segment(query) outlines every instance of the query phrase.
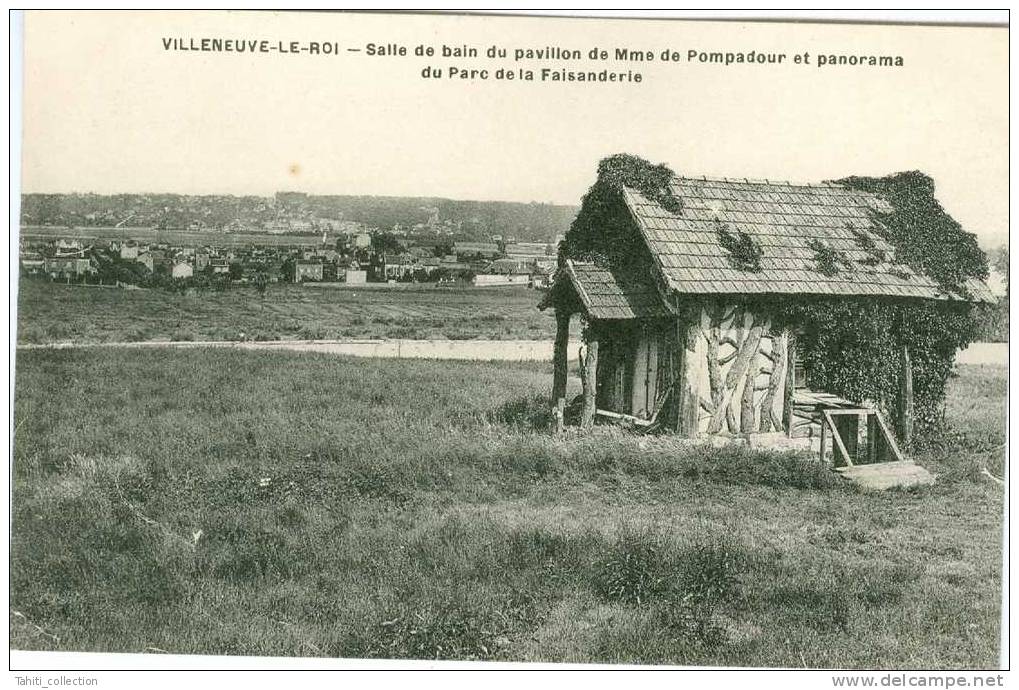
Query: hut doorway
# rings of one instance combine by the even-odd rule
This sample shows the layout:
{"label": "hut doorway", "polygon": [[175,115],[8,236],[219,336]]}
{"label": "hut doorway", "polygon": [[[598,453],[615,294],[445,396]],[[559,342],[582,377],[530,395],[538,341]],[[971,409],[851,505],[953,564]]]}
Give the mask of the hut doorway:
{"label": "hut doorway", "polygon": [[671,342],[667,326],[654,320],[632,320],[599,324],[600,360],[597,387],[597,405],[599,410],[635,417],[644,420],[652,420],[661,408],[668,392],[672,369]]}

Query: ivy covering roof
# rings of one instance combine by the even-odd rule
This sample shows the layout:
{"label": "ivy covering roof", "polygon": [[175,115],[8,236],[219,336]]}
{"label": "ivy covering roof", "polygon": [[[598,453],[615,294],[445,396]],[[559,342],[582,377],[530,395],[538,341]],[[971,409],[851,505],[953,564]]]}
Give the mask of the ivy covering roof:
{"label": "ivy covering roof", "polygon": [[[895,248],[881,236],[875,215],[893,210],[877,195],[833,184],[792,184],[784,182],[674,177],[669,188],[679,203],[677,211],[670,211],[630,187],[623,188],[623,196],[667,285],[681,294],[805,294],[859,296],[863,295],[967,300],[993,303],[993,295],[982,281],[971,278],[964,284],[970,295],[946,294],[934,280],[895,260]],[[719,240],[719,226],[735,233],[746,233],[762,250],[757,271],[739,267]],[[838,256],[837,270],[824,270],[818,260]],[[823,247],[825,256],[819,257],[819,247]]]}

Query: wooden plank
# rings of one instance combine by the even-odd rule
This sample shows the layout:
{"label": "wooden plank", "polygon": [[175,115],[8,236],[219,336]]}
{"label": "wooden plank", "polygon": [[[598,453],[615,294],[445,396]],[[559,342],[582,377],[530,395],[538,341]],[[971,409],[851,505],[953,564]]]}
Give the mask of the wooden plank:
{"label": "wooden plank", "polygon": [[794,423],[793,417],[794,411],[795,373],[796,350],[795,333],[790,330],[786,332],[786,370],[783,413],[787,434],[791,437],[793,433]]}
{"label": "wooden plank", "polygon": [[683,418],[684,435],[689,438],[697,437],[699,430],[699,404],[700,396],[698,383],[704,362],[702,358],[697,357],[696,347],[701,329],[699,312],[691,316],[687,325],[685,336],[682,378],[683,378],[683,398],[681,402],[681,407]]}
{"label": "wooden plank", "polygon": [[878,411],[874,411],[874,415],[883,433],[883,439],[887,446],[891,451],[896,461],[903,461],[904,458],[897,445],[893,435],[889,429],[886,422]]}
{"label": "wooden plank", "polygon": [[881,453],[880,454],[881,434],[873,410],[867,417],[867,434],[868,462],[872,464],[880,461]]}
{"label": "wooden plank", "polygon": [[823,416],[829,427],[835,446],[839,450],[846,465],[853,466],[853,461],[844,443],[840,436],[839,431],[834,422],[834,420],[830,415],[828,410],[822,410]]}
{"label": "wooden plank", "polygon": [[677,365],[677,376],[674,386],[674,399],[676,411],[675,430],[678,435],[685,438],[692,438],[698,435],[700,398],[695,386],[698,372],[698,362],[695,349],[699,330],[699,315],[689,313],[685,316],[677,317],[675,332],[675,346],[678,352]]}
{"label": "wooden plank", "polygon": [[597,339],[591,339],[588,344],[582,379],[583,387],[583,409],[581,419],[581,428],[589,428],[593,425],[596,406],[596,389],[599,343]]}
{"label": "wooden plank", "polygon": [[638,426],[644,427],[652,425],[652,421],[635,416],[611,411],[608,410],[596,409],[595,414],[596,416],[619,421],[625,421]]}
{"label": "wooden plank", "polygon": [[628,411],[631,415],[646,418],[648,406],[647,396],[648,392],[648,341],[646,333],[646,328],[642,327],[634,349],[632,364],[632,374],[631,393],[629,403]]}
{"label": "wooden plank", "polygon": [[657,416],[660,400],[663,396],[659,388],[660,369],[659,358],[660,336],[658,332],[653,331],[649,334],[647,348],[647,387],[645,398],[646,418],[650,419]]}
{"label": "wooden plank", "polygon": [[826,460],[827,446],[827,425],[822,418],[820,433],[820,458],[823,464]]}
{"label": "wooden plank", "polygon": [[[712,419],[721,406],[724,396],[720,362],[718,357],[719,352],[720,330],[722,317],[720,305],[716,305],[712,310],[709,332],[705,334],[707,345],[706,359],[712,408]],[[708,433],[715,433],[709,426]]]}

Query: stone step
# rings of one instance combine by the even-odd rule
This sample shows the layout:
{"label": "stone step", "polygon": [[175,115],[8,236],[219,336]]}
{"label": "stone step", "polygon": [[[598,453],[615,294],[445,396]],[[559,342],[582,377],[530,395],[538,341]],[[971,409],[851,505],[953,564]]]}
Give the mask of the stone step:
{"label": "stone step", "polygon": [[885,490],[896,487],[907,487],[917,485],[926,485],[935,483],[935,476],[921,466],[910,460],[897,461],[850,466],[835,468],[843,477],[855,483],[863,488],[874,490]]}

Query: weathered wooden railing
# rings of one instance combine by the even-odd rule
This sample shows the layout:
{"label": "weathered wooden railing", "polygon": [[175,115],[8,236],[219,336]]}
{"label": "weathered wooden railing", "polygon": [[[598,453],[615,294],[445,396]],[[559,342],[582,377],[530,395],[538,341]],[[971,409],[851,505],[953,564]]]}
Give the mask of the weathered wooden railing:
{"label": "weathered wooden railing", "polygon": [[822,461],[826,458],[828,434],[834,443],[833,450],[845,465],[852,466],[863,461],[859,444],[859,423],[862,416],[867,420],[867,430],[865,447],[867,464],[891,461],[902,461],[903,457],[889,428],[879,411],[873,408],[843,408],[839,409],[821,409],[820,457]]}

